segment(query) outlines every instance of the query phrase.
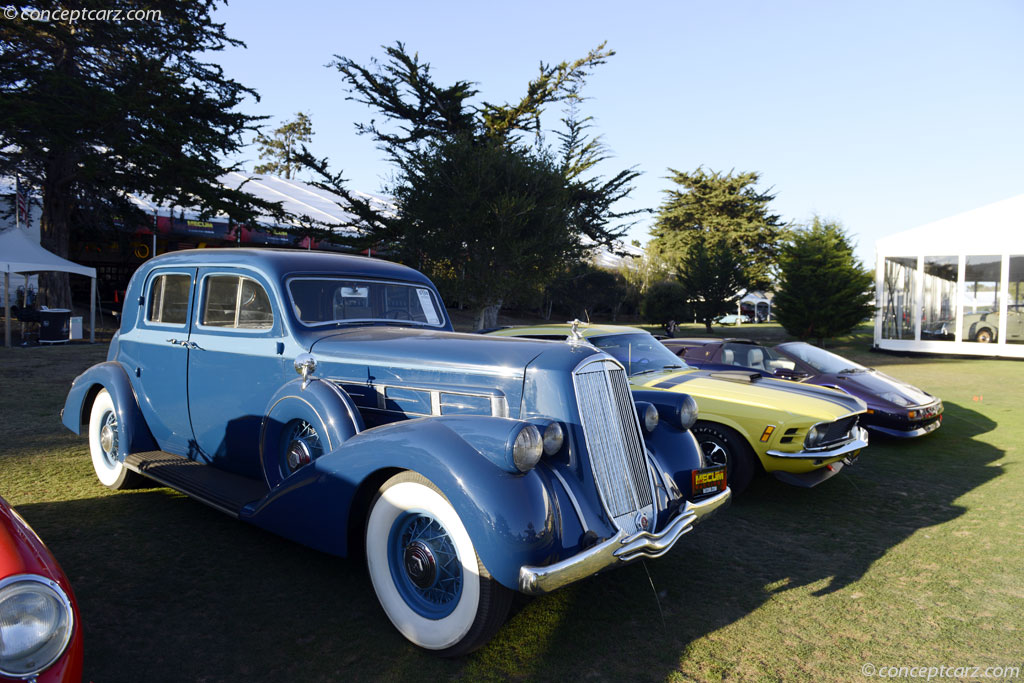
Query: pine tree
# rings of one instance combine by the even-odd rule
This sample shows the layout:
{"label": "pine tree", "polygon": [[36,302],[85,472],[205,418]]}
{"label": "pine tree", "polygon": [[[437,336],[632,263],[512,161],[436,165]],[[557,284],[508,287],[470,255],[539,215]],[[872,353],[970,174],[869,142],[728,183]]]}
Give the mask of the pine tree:
{"label": "pine tree", "polygon": [[720,242],[735,253],[743,268],[739,282],[741,289],[763,289],[769,284],[776,257],[777,245],[784,231],[779,215],[770,213],[769,205],[775,195],[757,190],[755,186],[760,178],[757,172],[731,173],[724,174],[699,168],[689,173],[670,169],[671,179],[679,188],[666,190],[667,199],[661,206],[652,235],[652,244],[659,254],[678,270],[689,255],[693,245],[702,239],[707,249],[715,249]]}
{"label": "pine tree", "polygon": [[[562,266],[582,256],[581,235],[599,244],[612,244],[629,226],[618,223],[636,212],[616,213],[611,205],[629,194],[636,172],[629,168],[606,180],[591,173],[606,155],[599,139],[590,139],[585,131],[587,120],[578,118],[570,106],[571,125],[562,140],[561,163],[555,163],[556,154],[543,145],[541,116],[548,105],[579,102],[579,92],[591,70],[614,54],[602,44],[580,59],[552,65],[541,63],[537,76],[527,84],[525,96],[511,104],[470,103],[479,93],[468,80],[442,86],[434,82],[429,65],[399,43],[385,49],[386,60],[364,66],[338,55],[334,63],[353,99],[370,107],[376,113],[368,123],[357,124],[357,133],[371,136],[396,168],[394,186],[386,189],[396,199],[396,206],[384,208],[348,189],[341,172],[332,172],[328,159],[316,159],[304,149],[303,162],[322,178],[315,184],[342,197],[343,205],[353,216],[358,235],[349,241],[353,247],[383,249],[409,265],[427,269],[460,299],[477,305],[480,325],[490,327],[512,288],[541,291]],[[532,137],[537,143],[529,148],[523,140]]]}
{"label": "pine tree", "polygon": [[735,308],[735,301],[744,286],[744,264],[726,241],[720,240],[709,245],[710,240],[706,234],[698,233],[694,238],[676,273],[687,299],[691,302],[697,321],[705,324],[708,333],[712,333],[712,324],[717,318]]}
{"label": "pine tree", "polygon": [[862,267],[854,257],[854,246],[839,223],[825,220],[815,216],[808,227],[793,232],[790,238],[781,248],[779,257],[780,277],[773,304],[773,312],[780,323],[790,334],[801,339],[816,339],[819,345],[823,345],[824,339],[848,333],[858,324],[873,313],[873,278],[870,272]]}
{"label": "pine tree", "polygon": [[293,120],[286,122],[274,130],[270,136],[258,133],[255,141],[259,148],[260,159],[266,162],[254,167],[255,173],[266,173],[279,175],[289,180],[301,166],[298,158],[303,144],[310,142],[313,134],[311,121],[307,114],[299,111]]}
{"label": "pine tree", "polygon": [[[172,1],[159,3],[159,17],[128,21],[74,20],[71,10],[93,7],[90,2],[34,2],[34,10],[54,13],[51,21],[3,20],[0,27],[0,173],[25,177],[42,192],[41,234],[43,247],[67,258],[73,218],[89,206],[98,206],[104,214],[118,214],[127,222],[145,219],[128,199],[129,193],[147,195],[156,201],[201,208],[210,213],[224,213],[241,222],[261,213],[279,212],[279,206],[254,200],[248,193],[222,187],[217,180],[226,170],[221,159],[242,147],[242,134],[259,120],[236,111],[237,105],[256,92],[225,76],[219,67],[209,62],[209,53],[242,43],[227,36],[223,25],[213,21],[214,0],[199,2]],[[71,296],[65,273],[44,284],[51,306],[69,306]],[[138,10],[138,3],[110,0],[104,10]],[[83,214],[82,230],[94,230],[93,221]]]}

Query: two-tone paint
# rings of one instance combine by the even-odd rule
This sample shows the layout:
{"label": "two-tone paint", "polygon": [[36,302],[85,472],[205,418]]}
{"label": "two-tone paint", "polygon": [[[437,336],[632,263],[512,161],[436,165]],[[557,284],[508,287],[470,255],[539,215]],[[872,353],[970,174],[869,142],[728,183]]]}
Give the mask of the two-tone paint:
{"label": "two-tone paint", "polygon": [[[383,482],[402,470],[418,473],[434,484],[457,511],[487,572],[505,588],[541,594],[601,569],[665,552],[700,519],[729,501],[728,488],[709,498],[693,499],[690,472],[705,465],[693,435],[665,421],[646,437],[644,460],[654,491],[653,518],[640,531],[627,533],[610,516],[595,482],[574,386],[574,372],[598,359],[616,362],[589,345],[547,343],[455,333],[436,289],[421,273],[399,265],[369,258],[312,252],[238,249],[192,251],[155,257],[138,270],[128,286],[120,329],[112,342],[107,360],[76,378],[61,414],[65,426],[79,434],[88,424],[93,403],[103,389],[110,393],[119,420],[116,460],[131,464],[130,454],[158,450],[232,474],[253,496],[238,509],[190,490],[185,492],[243,520],[331,554],[346,556],[361,549],[369,502]],[[407,284],[428,293],[440,316],[431,322],[384,321],[307,324],[289,294],[292,281],[321,277]],[[201,313],[212,276],[241,276],[259,284],[268,295],[273,318],[261,330],[203,326]],[[565,436],[561,448],[524,473],[510,460],[511,444],[527,423],[544,430],[551,421],[561,423]],[[188,276],[190,292],[182,319],[176,324],[149,320],[156,279],[169,274]],[[280,468],[285,428],[298,419],[315,427],[318,442],[308,464],[293,471]]]}

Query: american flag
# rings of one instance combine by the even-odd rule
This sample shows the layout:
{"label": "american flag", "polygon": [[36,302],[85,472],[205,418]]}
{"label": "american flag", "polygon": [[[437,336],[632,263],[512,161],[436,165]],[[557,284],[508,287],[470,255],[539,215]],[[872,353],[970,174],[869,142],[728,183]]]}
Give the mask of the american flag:
{"label": "american flag", "polygon": [[29,216],[29,197],[27,189],[24,188],[19,177],[16,176],[16,215],[18,224],[27,228]]}

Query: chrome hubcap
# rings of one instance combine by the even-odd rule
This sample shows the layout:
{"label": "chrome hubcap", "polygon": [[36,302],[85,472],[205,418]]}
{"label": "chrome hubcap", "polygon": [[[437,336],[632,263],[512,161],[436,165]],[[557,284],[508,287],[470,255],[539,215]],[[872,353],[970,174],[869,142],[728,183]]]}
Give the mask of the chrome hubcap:
{"label": "chrome hubcap", "polygon": [[104,454],[108,459],[112,459],[116,455],[118,448],[118,437],[116,417],[114,413],[108,413],[104,420],[104,423],[100,431],[100,445]]}
{"label": "chrome hubcap", "polygon": [[298,421],[294,425],[287,436],[287,440],[283,455],[283,475],[287,476],[308,464],[318,457],[323,454],[323,447],[319,436],[315,429],[306,421]]}
{"label": "chrome hubcap", "polygon": [[404,553],[404,559],[405,569],[411,581],[421,589],[426,589],[432,586],[435,581],[437,574],[436,560],[430,548],[425,544],[419,541],[415,541],[406,547]]}

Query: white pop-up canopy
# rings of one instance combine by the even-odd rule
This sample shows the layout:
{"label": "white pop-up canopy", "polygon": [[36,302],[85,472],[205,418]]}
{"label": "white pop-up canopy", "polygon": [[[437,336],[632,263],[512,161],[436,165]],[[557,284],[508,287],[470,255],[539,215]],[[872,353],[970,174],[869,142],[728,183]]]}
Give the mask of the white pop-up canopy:
{"label": "white pop-up canopy", "polygon": [[26,231],[16,228],[0,233],[0,269],[4,274],[5,345],[10,347],[10,313],[9,300],[10,274],[49,271],[67,272],[91,277],[90,318],[90,341],[95,342],[95,317],[96,269],[80,265],[58,256],[47,250],[30,238]]}

